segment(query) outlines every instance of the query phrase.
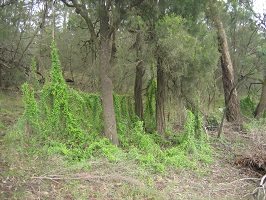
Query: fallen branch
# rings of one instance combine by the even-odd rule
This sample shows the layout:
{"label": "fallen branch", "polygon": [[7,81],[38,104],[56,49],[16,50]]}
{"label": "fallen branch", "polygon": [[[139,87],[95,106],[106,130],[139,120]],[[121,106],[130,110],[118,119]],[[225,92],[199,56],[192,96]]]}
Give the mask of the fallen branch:
{"label": "fallen branch", "polygon": [[59,175],[52,175],[36,177],[30,177],[32,178],[30,179],[52,180],[50,181],[65,180],[80,180],[87,181],[104,180],[118,180],[127,182],[131,184],[139,185],[140,183],[136,180],[122,176],[118,174],[113,174],[104,176],[92,175],[94,176],[90,175],[83,176],[79,175],[73,175],[70,177]]}
{"label": "fallen branch", "polygon": [[265,188],[266,180],[266,173],[261,179],[260,186],[264,186]]}
{"label": "fallen branch", "polygon": [[243,178],[241,179],[235,180],[229,183],[229,184],[233,184],[233,183],[241,181],[245,181],[250,180],[256,182],[256,181],[260,181],[260,178]]}

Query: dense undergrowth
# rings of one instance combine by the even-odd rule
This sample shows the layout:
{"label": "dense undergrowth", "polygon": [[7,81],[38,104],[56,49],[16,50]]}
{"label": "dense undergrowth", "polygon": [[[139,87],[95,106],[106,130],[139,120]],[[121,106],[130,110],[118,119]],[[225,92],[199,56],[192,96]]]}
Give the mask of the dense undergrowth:
{"label": "dense undergrowth", "polygon": [[[186,167],[197,170],[200,162],[202,164],[211,162],[212,151],[205,134],[202,129],[200,116],[196,113],[187,110],[184,131],[176,137],[171,137],[171,140],[162,138],[156,133],[147,134],[143,128],[143,124],[134,114],[133,104],[130,96],[114,94],[115,111],[117,123],[120,146],[113,145],[103,134],[103,122],[101,100],[99,94],[88,94],[71,89],[66,83],[62,75],[57,50],[54,43],[52,45],[52,68],[50,78],[41,89],[34,77],[31,77],[30,81],[22,86],[23,98],[25,105],[24,115],[20,119],[17,124],[14,133],[8,136],[9,142],[14,142],[27,152],[33,155],[47,154],[50,155],[60,154],[69,163],[83,162],[100,157],[104,157],[111,161],[118,162],[116,161],[130,160],[153,172],[163,173],[168,169]],[[32,66],[33,72],[36,67],[33,61]],[[151,104],[148,108],[151,110]],[[155,113],[150,111],[151,114]]]}

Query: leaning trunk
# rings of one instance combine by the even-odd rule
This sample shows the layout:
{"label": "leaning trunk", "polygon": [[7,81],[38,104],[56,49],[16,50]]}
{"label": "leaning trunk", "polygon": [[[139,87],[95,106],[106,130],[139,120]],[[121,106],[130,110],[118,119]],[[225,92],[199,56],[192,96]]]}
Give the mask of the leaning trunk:
{"label": "leaning trunk", "polygon": [[163,60],[162,61],[161,55],[157,55],[157,86],[156,105],[156,127],[158,134],[159,134],[163,137],[166,137],[165,132],[166,127],[165,122],[164,99],[165,101],[165,77],[163,68],[162,64]]}
{"label": "leaning trunk", "polygon": [[223,24],[219,17],[218,12],[218,10],[213,3],[211,6],[211,10],[214,22],[214,24],[217,30],[218,41],[219,47],[219,51],[221,54],[221,58],[222,76],[224,92],[226,109],[226,119],[230,122],[240,122],[242,117],[239,100],[235,86],[234,77],[234,71],[232,63],[230,56],[230,53],[228,45],[227,38]]}
{"label": "leaning trunk", "polygon": [[100,61],[100,67],[101,89],[101,93],[103,108],[104,126],[104,130],[106,137],[108,137],[112,143],[118,145],[118,140],[115,116],[113,98],[113,85],[111,77],[111,70],[112,66],[110,62],[111,56],[111,49],[110,44],[111,40],[109,35],[108,34],[108,17],[107,13],[104,12],[102,17],[101,19],[101,23],[100,28],[101,32],[99,57]]}
{"label": "leaning trunk", "polygon": [[264,111],[266,108],[266,70],[265,72],[264,79],[262,87],[261,97],[258,105],[257,106],[257,107],[255,111],[255,117],[258,118],[262,117],[264,113]]}

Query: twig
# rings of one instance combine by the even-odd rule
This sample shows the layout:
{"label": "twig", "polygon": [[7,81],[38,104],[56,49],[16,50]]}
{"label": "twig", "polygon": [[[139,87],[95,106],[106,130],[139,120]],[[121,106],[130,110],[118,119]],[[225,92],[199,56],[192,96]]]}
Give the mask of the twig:
{"label": "twig", "polygon": [[53,181],[56,180],[88,180],[85,178],[80,178],[82,177],[78,178],[65,177],[59,178],[61,177],[51,177],[45,176],[43,177],[31,177],[31,179],[42,179],[43,180],[44,179]]}
{"label": "twig", "polygon": [[241,179],[235,180],[229,183],[230,184],[241,181],[251,180],[255,182],[261,180],[260,178],[243,178]]}
{"label": "twig", "polygon": [[130,179],[126,177],[122,176],[118,174],[112,174],[110,175],[102,176],[96,175],[92,176],[90,175],[82,176],[82,177],[79,175],[72,175],[74,177],[62,177],[62,175],[57,175],[59,176],[53,175],[52,174],[52,178],[50,175],[46,176],[35,177],[31,177],[31,179],[49,180],[53,181],[60,180],[78,180],[91,181],[99,179],[102,180],[109,180],[116,179],[120,180],[133,184],[138,185],[139,183],[139,182],[133,179]]}
{"label": "twig", "polygon": [[264,186],[266,182],[266,173],[261,179],[260,186]]}

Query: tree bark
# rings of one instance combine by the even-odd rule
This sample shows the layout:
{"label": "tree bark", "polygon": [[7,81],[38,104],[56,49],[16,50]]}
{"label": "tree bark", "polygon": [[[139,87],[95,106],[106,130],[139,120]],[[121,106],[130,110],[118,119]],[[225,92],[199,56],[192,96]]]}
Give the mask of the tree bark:
{"label": "tree bark", "polygon": [[163,59],[158,51],[157,56],[157,84],[156,103],[156,127],[158,134],[159,134],[163,137],[166,137],[165,130],[166,130],[165,117],[164,103],[165,99],[165,75],[162,64],[163,64]]}
{"label": "tree bark", "polygon": [[[212,1],[211,6],[210,6],[214,24],[217,30],[218,41],[219,51],[221,54],[221,60],[222,74],[223,86],[224,90],[225,104],[227,108],[226,117],[227,121],[232,122],[241,122],[242,117],[238,95],[236,89],[232,89],[235,87],[234,75],[234,71],[230,55],[229,47],[228,45],[226,33],[222,22],[219,17],[218,13],[218,9],[216,7],[215,2],[217,1]],[[232,90],[234,90],[230,99],[230,94]]]}
{"label": "tree bark", "polygon": [[109,23],[108,10],[109,9],[104,6],[103,5],[104,9],[101,16],[100,23],[100,48],[99,52],[100,66],[101,89],[101,93],[103,105],[104,128],[105,135],[109,138],[112,143],[118,145],[118,140],[116,122],[114,109],[113,94],[113,85],[111,77],[112,68],[111,61],[112,50],[111,45],[111,38],[109,32]]}
{"label": "tree bark", "polygon": [[142,122],[143,120],[143,110],[142,93],[142,87],[143,83],[142,79],[143,73],[143,66],[142,61],[138,61],[136,68],[135,84],[134,88],[134,92],[135,108],[135,113],[139,118]]}
{"label": "tree bark", "polygon": [[104,132],[106,136],[113,144],[117,145],[119,144],[118,140],[116,122],[114,109],[113,98],[113,85],[111,77],[112,69],[111,59],[112,51],[111,44],[112,40],[112,36],[115,26],[111,22],[110,18],[109,18],[111,10],[110,5],[111,7],[110,1],[104,0],[101,2],[99,10],[100,14],[99,19],[100,17],[100,39],[98,39],[94,26],[90,17],[89,16],[89,12],[86,7],[85,3],[80,4],[79,1],[75,0],[68,1],[66,0],[61,0],[66,6],[70,7],[74,7],[77,14],[81,15],[84,19],[89,29],[92,41],[95,43],[96,49],[99,54],[100,73],[101,85],[101,93],[103,108],[104,128]]}
{"label": "tree bark", "polygon": [[0,62],[0,87],[2,87],[2,64]]}
{"label": "tree bark", "polygon": [[142,59],[142,48],[140,43],[141,41],[141,35],[139,32],[136,37],[137,55],[137,62],[136,69],[135,82],[134,91],[135,109],[135,114],[139,117],[140,121],[143,121],[143,108],[142,93],[143,79],[142,79],[144,72],[143,63],[141,59]]}
{"label": "tree bark", "polygon": [[263,116],[264,112],[264,111],[266,108],[266,71],[265,69],[264,79],[262,87],[261,96],[259,103],[256,108],[254,115],[257,118],[259,118]]}

